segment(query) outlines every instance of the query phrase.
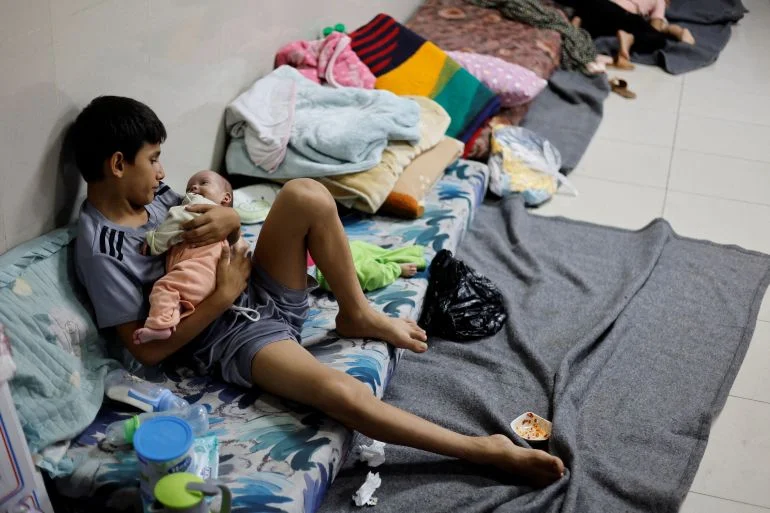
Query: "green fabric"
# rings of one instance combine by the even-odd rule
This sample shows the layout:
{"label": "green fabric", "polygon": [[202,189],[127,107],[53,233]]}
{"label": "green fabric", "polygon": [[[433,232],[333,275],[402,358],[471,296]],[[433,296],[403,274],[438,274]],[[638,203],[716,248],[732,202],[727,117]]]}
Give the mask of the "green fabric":
{"label": "green fabric", "polygon": [[[450,137],[459,137],[472,120],[472,114],[481,111],[490,100],[491,96],[486,92],[478,80],[451,59],[447,59],[441,74],[442,80],[446,78],[440,90],[436,89],[432,98],[445,108],[450,117],[451,122],[445,134]],[[450,77],[446,74],[447,70],[452,73]],[[468,94],[474,90],[475,94]]]}
{"label": "green fabric", "polygon": [[595,60],[597,56],[597,51],[591,36],[583,29],[575,27],[555,8],[543,5],[540,0],[465,0],[471,4],[486,8],[497,9],[507,18],[526,23],[536,28],[553,30],[559,32],[562,37],[562,65],[568,69],[578,69],[584,72],[587,65]]}
{"label": "green fabric", "polygon": [[[425,269],[424,246],[415,245],[391,249],[387,249],[361,241],[350,241],[350,248],[359,283],[364,291],[370,291],[385,287],[394,282],[401,274],[400,264],[415,264],[420,269]],[[318,282],[321,287],[327,290],[332,290],[321,272],[318,268],[316,272]]]}

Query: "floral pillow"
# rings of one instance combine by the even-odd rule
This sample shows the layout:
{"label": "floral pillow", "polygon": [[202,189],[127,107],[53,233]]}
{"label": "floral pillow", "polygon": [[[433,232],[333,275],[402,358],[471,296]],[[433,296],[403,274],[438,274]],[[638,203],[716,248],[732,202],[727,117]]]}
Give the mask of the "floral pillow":
{"label": "floral pillow", "polygon": [[541,78],[533,72],[519,65],[505,61],[493,56],[467,52],[447,52],[448,55],[500,97],[502,107],[512,107],[528,103],[538,95],[547,85],[547,81]]}

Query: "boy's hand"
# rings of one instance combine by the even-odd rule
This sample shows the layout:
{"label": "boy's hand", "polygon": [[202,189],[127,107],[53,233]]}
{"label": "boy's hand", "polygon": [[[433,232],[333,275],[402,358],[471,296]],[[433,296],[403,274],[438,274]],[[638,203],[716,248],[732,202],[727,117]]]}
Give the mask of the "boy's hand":
{"label": "boy's hand", "polygon": [[217,281],[215,294],[216,292],[224,302],[231,306],[235,301],[246,288],[248,279],[251,271],[251,262],[247,257],[245,251],[235,251],[231,250],[230,245],[223,245],[221,256],[218,264],[216,277]]}
{"label": "boy's hand", "polygon": [[240,220],[238,215],[232,208],[215,205],[206,205],[199,204],[186,206],[186,211],[201,213],[201,215],[183,224],[181,229],[185,230],[183,237],[185,241],[193,247],[201,247],[221,241],[229,237],[240,229]]}

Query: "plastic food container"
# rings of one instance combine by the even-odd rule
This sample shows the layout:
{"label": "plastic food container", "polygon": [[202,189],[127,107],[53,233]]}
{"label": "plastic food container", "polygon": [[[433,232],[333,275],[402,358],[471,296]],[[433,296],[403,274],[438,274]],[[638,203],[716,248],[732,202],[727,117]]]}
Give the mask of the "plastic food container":
{"label": "plastic food container", "polygon": [[549,421],[532,412],[526,412],[510,422],[511,427],[516,434],[527,441],[540,442],[550,439],[553,424]]}
{"label": "plastic food container", "polygon": [[190,425],[185,421],[176,417],[162,416],[151,419],[140,425],[134,436],[133,442],[139,463],[140,483],[140,490],[143,499],[151,503],[155,486],[160,479],[169,474],[189,471],[193,464],[192,450],[193,434]]}

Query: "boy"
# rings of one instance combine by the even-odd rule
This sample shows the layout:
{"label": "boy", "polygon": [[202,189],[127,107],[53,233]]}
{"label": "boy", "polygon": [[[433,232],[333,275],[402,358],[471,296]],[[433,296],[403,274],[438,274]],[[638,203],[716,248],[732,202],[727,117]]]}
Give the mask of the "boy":
{"label": "boy", "polygon": [[[133,333],[143,325],[147,312],[147,293],[164,271],[162,256],[141,255],[145,235],[163,220],[168,209],[179,204],[181,198],[161,182],[165,175],[159,160],[161,144],[166,138],[165,128],[150,108],[130,98],[100,97],[93,100],[79,115],[73,128],[76,161],[87,184],[87,197],[80,214],[76,256],[77,273],[94,305],[99,328],[112,328],[125,349],[143,365],[156,365],[176,352],[192,361],[204,372],[219,372],[225,381],[247,387],[254,385],[279,396],[315,407],[348,427],[385,443],[404,445],[489,465],[523,476],[535,485],[546,486],[564,474],[561,460],[542,451],[520,448],[504,435],[472,437],[455,433],[378,400],[365,385],[349,375],[321,364],[297,342],[308,307],[306,261],[308,250],[335,292],[340,309],[335,328],[342,336],[379,338],[397,347],[419,352],[427,351],[426,334],[412,320],[392,319],[371,308],[358,283],[348,244],[334,201],[323,186],[312,180],[301,179],[288,182],[279,194],[262,229],[250,263],[244,252],[230,250],[225,243],[217,269],[215,290],[185,319],[168,339],[137,345],[132,342]],[[208,245],[226,238],[234,245],[239,235],[239,219],[233,209],[218,204],[187,207],[202,214],[184,226],[186,242],[193,246]],[[258,323],[238,316],[230,307],[234,305],[260,311]]]}

